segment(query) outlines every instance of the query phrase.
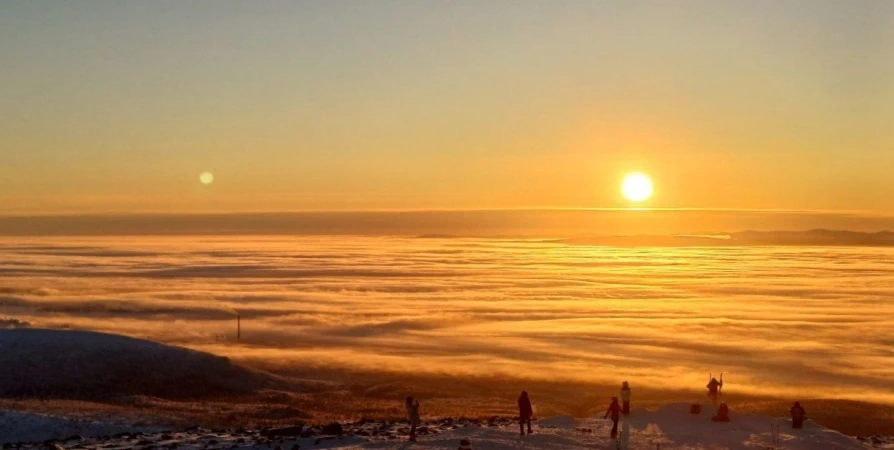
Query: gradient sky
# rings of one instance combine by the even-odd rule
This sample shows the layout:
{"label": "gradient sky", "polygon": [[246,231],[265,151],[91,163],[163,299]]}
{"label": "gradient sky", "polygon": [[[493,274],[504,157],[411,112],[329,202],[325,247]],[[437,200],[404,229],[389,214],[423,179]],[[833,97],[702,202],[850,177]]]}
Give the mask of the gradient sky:
{"label": "gradient sky", "polygon": [[[465,1],[233,1],[7,0],[0,3],[0,212],[212,211],[570,207],[625,207],[617,188],[624,173],[639,169],[653,176],[657,191],[649,206],[668,207],[894,211],[894,2],[884,1]],[[201,186],[197,176],[206,169],[217,176],[213,186]]]}

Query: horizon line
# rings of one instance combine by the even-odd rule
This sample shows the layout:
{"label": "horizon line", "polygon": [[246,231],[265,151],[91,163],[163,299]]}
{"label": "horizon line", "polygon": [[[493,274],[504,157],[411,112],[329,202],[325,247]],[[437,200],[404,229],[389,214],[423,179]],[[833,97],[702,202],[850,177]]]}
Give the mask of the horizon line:
{"label": "horizon line", "polygon": [[303,209],[299,210],[209,211],[159,211],[155,210],[137,211],[112,211],[78,212],[65,211],[53,212],[48,211],[36,212],[10,212],[0,213],[0,219],[54,217],[110,217],[173,216],[191,217],[202,216],[232,216],[308,214],[349,214],[458,213],[539,212],[710,212],[793,214],[847,215],[858,215],[894,218],[894,212],[884,212],[864,210],[836,210],[773,208],[723,208],[701,207],[632,207],[528,207],[506,208],[419,208],[393,209]]}

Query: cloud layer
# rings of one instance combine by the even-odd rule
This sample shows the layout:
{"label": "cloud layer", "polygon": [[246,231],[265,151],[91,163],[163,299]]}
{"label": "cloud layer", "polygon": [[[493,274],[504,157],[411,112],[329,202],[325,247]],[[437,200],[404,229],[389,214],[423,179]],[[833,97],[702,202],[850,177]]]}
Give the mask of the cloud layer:
{"label": "cloud layer", "polygon": [[[0,240],[0,316],[41,326],[82,328],[134,335],[237,357],[300,366],[615,382],[635,378],[639,385],[674,388],[703,386],[708,373],[724,372],[732,391],[762,394],[839,396],[894,403],[894,289],[894,249],[846,247],[607,247],[533,241],[484,239],[416,239],[373,237],[234,237],[230,238],[158,237],[150,238],[21,238]],[[235,342],[235,314],[242,316],[242,341]]]}

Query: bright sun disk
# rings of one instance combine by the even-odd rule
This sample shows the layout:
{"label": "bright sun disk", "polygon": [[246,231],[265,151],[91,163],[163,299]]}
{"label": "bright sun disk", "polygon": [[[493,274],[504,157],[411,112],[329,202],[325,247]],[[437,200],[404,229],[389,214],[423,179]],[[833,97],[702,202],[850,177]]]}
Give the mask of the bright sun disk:
{"label": "bright sun disk", "polygon": [[641,202],[650,198],[653,193],[653,185],[649,177],[641,173],[630,173],[624,179],[622,185],[622,193],[624,197],[633,202]]}

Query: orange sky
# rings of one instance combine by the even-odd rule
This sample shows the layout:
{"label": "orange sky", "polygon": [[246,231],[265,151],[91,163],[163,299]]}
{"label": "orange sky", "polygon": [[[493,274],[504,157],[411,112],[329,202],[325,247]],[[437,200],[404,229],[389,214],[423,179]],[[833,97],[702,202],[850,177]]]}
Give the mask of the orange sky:
{"label": "orange sky", "polygon": [[[13,2],[0,5],[0,79],[0,211],[8,213],[289,211],[308,210],[625,207],[618,188],[624,174],[638,169],[655,181],[655,195],[646,206],[748,209],[849,210],[894,214],[894,77],[894,2],[597,2],[568,0],[556,2],[499,1],[420,4],[412,1],[352,2],[78,2]],[[216,174],[212,186],[198,183],[203,170]]]}

